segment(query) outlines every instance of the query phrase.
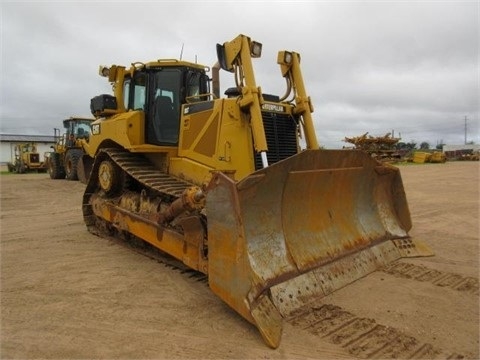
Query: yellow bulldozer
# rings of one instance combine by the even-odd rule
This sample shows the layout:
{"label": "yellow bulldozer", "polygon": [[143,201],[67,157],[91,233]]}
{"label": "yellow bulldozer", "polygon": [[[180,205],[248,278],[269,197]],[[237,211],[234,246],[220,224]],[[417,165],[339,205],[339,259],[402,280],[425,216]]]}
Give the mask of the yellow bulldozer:
{"label": "yellow bulldozer", "polygon": [[[400,173],[397,168],[377,161],[365,152],[354,150],[320,150],[312,120],[313,106],[305,88],[300,65],[300,54],[293,51],[280,51],[276,60],[287,86],[284,95],[265,94],[256,82],[252,60],[261,56],[262,44],[242,34],[230,41],[217,45],[217,63],[211,68],[195,63],[170,59],[134,63],[129,67],[115,65],[100,67],[100,75],[106,77],[113,86],[113,95],[100,95],[92,98],[90,107],[97,120],[92,123],[92,134],[84,146],[86,153],[79,163],[79,178],[87,183],[82,205],[84,220],[89,231],[100,236],[141,239],[184,263],[188,267],[206,275],[212,291],[243,317],[256,326],[268,346],[275,348],[280,345],[283,321],[310,302],[326,295],[401,257],[433,255],[427,246],[409,236],[411,219]],[[236,85],[220,96],[219,70],[233,73]]]}
{"label": "yellow bulldozer", "polygon": [[54,139],[55,143],[52,147],[53,151],[47,154],[46,159],[46,163],[48,170],[51,179],[57,179],[78,180],[77,168],[79,160],[84,153],[83,149],[83,145],[87,142],[90,135],[90,124],[96,119],[92,118],[74,117],[70,117],[63,120],[64,133],[59,129],[54,127]]}

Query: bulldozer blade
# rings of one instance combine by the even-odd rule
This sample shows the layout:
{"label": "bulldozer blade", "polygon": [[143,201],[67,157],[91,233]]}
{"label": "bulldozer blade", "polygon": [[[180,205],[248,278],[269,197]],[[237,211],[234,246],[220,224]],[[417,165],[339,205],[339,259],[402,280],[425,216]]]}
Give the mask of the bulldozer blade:
{"label": "bulldozer blade", "polygon": [[207,189],[206,211],[208,220],[209,284],[213,292],[246,319],[256,325],[266,343],[273,348],[279,347],[282,331],[282,322],[310,302],[326,295],[402,257],[434,255],[426,245],[409,237],[411,219],[399,169],[376,161],[364,152],[353,150],[307,150],[259,171],[238,182],[219,172],[214,175]]}
{"label": "bulldozer blade", "polygon": [[93,165],[93,158],[92,158],[88,155],[84,154],[84,155],[80,157],[77,166],[77,175],[80,182],[84,184],[87,184]]}

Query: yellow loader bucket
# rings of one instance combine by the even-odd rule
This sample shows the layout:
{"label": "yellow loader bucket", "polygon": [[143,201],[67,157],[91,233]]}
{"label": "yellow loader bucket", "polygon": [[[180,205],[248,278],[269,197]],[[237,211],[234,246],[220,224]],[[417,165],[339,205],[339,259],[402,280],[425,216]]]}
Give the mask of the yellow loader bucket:
{"label": "yellow loader bucket", "polygon": [[399,170],[392,166],[379,163],[363,152],[352,150],[308,150],[256,172],[237,183],[222,173],[216,173],[208,187],[206,208],[208,221],[209,272],[209,284],[213,292],[259,329],[266,343],[273,348],[279,347],[282,330],[282,320],[313,300],[326,295],[401,257],[433,255],[428,248],[407,236],[412,224]]}

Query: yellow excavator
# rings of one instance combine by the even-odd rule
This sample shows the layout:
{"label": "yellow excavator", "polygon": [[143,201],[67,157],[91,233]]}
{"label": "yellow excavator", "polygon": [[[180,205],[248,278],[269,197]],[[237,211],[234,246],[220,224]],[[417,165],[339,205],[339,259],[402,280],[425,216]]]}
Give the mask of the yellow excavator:
{"label": "yellow excavator", "polygon": [[[231,41],[216,45],[218,61],[212,68],[194,63],[171,59],[134,63],[129,67],[114,65],[100,67],[100,75],[106,77],[113,86],[113,95],[100,95],[91,99],[91,110],[96,119],[91,126],[91,135],[83,146],[86,153],[79,162],[79,178],[86,183],[82,209],[87,229],[98,236],[125,235],[140,239],[179,260],[192,269],[207,275],[211,290],[242,316],[257,327],[267,345],[276,349],[281,342],[282,322],[307,304],[332,292],[401,257],[433,255],[427,246],[409,236],[411,219],[400,173],[397,168],[378,162],[360,150],[319,150],[312,118],[313,106],[305,88],[300,65],[300,55],[292,51],[279,51],[277,60],[287,88],[283,96],[263,93],[256,83],[252,60],[261,56],[262,44],[240,34]],[[220,69],[234,74],[235,86],[220,96]]]}

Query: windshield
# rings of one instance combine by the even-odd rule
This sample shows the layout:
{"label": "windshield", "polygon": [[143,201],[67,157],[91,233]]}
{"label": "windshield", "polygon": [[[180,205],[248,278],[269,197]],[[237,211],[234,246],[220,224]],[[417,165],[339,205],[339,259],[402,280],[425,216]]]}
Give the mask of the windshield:
{"label": "windshield", "polygon": [[68,121],[64,123],[66,129],[66,133],[65,135],[68,139],[71,135],[75,138],[88,138],[91,132],[91,121],[89,120],[84,120],[74,119]]}
{"label": "windshield", "polygon": [[76,138],[88,138],[90,134],[91,128],[91,123],[92,122],[88,121],[77,122],[74,131]]}

